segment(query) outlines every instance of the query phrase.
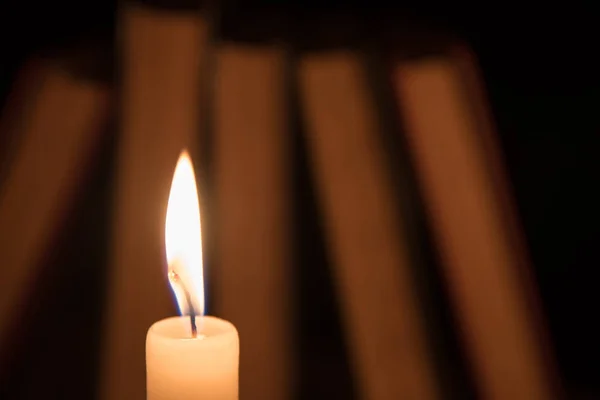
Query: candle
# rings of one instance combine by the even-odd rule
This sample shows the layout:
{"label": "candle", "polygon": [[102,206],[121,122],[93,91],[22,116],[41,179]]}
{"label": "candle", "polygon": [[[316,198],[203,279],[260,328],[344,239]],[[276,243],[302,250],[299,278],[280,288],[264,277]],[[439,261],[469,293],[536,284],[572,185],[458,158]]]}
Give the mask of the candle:
{"label": "candle", "polygon": [[204,316],[204,290],[202,257],[200,213],[193,167],[188,153],[184,151],[180,157],[175,170],[168,203],[165,230],[165,237],[168,269],[166,273],[182,316],[164,319],[152,325],[147,333],[146,346],[147,400],[238,400],[239,340],[237,330],[230,322],[214,317]]}
{"label": "candle", "polygon": [[227,400],[238,399],[238,336],[235,327],[227,321],[215,317],[203,316],[199,328],[198,338],[191,338],[189,317],[173,317],[162,320],[154,324],[148,332],[146,344],[147,384],[147,400]]}

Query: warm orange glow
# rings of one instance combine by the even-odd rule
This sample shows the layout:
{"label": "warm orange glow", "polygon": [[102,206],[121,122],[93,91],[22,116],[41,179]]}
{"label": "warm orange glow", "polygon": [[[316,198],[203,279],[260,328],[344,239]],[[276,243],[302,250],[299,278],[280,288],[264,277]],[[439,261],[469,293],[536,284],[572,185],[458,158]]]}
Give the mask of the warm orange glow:
{"label": "warm orange glow", "polygon": [[169,280],[176,297],[181,315],[189,315],[193,309],[194,315],[204,315],[204,291],[201,234],[201,225],[197,190],[193,166],[189,154],[184,150],[181,154],[174,173],[167,209],[165,229],[165,238]]}

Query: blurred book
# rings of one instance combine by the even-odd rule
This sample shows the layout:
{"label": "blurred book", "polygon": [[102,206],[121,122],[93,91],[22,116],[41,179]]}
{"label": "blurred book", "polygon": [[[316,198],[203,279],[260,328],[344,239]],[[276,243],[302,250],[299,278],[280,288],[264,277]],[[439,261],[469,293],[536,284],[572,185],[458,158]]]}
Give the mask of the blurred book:
{"label": "blurred book", "polygon": [[440,253],[442,267],[464,347],[473,372],[478,393],[483,398],[546,399],[559,397],[558,384],[554,375],[554,362],[549,351],[546,328],[543,324],[537,300],[537,290],[529,276],[529,269],[500,156],[475,65],[467,48],[449,39],[429,35],[415,45],[406,44],[405,48],[399,47],[391,71],[391,81],[397,95],[398,109],[408,146],[413,155],[416,171],[434,238]]}
{"label": "blurred book", "polygon": [[[425,337],[425,328],[412,278],[412,267],[404,235],[411,234],[403,229],[392,187],[391,172],[388,168],[373,94],[370,90],[363,55],[347,46],[348,40],[356,39],[354,20],[338,21],[318,36],[316,49],[309,45],[300,52],[297,70],[298,88],[310,163],[316,185],[318,205],[322,208],[326,242],[331,253],[334,284],[341,309],[342,320],[360,396],[366,399],[397,399],[401,398],[436,399],[441,397],[430,348]],[[320,27],[327,26],[328,21],[321,21]]]}
{"label": "blurred book", "polygon": [[294,386],[293,300],[294,296],[292,277],[290,195],[291,179],[288,63],[285,48],[281,43],[285,17],[273,10],[268,14],[256,9],[251,11],[231,8],[220,26],[220,40],[215,44],[213,121],[214,125],[214,171],[216,223],[216,256],[210,279],[213,283],[214,314],[235,323],[243,342],[243,349],[240,354],[240,376],[239,389],[241,398],[273,400],[293,398]]}
{"label": "blurred book", "polygon": [[193,156],[196,137],[200,134],[199,96],[202,60],[205,52],[207,31],[205,19],[196,5],[154,1],[145,3],[125,2],[119,10],[118,38],[120,45],[118,53],[120,76],[120,130],[116,171],[105,328],[100,397],[106,399],[140,399],[145,397],[145,339],[148,328],[155,322],[168,316],[176,315],[176,308],[167,279],[164,236],[167,201],[177,159],[184,148],[189,148]]}
{"label": "blurred book", "polygon": [[0,250],[3,254],[2,285],[0,292],[0,344],[3,353],[10,349],[12,332],[19,329],[21,312],[35,292],[38,282],[37,278],[52,247],[76,201],[94,163],[110,115],[110,94],[106,79],[99,79],[98,70],[105,72],[106,56],[96,45],[64,51],[55,56],[42,56],[32,63],[22,78],[31,78],[30,82],[17,81],[14,90],[24,91],[12,95],[3,115],[2,126],[8,143],[4,157],[3,174],[0,190]]}
{"label": "blurred book", "polygon": [[38,56],[31,58],[16,68],[12,82],[7,91],[0,116],[0,187],[6,176],[11,165],[11,161],[15,154],[21,136],[19,133],[24,120],[21,116],[29,112],[28,109],[34,105],[33,99],[39,90],[44,78],[47,67],[43,58]]}

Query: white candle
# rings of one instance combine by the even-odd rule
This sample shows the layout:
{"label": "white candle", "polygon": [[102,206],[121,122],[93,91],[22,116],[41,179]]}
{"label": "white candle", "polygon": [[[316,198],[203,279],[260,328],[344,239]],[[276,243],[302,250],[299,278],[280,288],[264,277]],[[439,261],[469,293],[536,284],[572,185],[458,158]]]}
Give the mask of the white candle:
{"label": "white candle", "polygon": [[149,329],[146,342],[147,384],[147,400],[230,400],[238,398],[238,368],[239,344],[237,331],[231,323],[218,318],[206,316],[198,320],[198,338],[191,338],[190,317],[174,317],[165,319],[156,323]]}
{"label": "white candle", "polygon": [[182,317],[167,318],[152,325],[148,332],[146,342],[147,400],[238,400],[238,390],[239,340],[237,330],[230,322],[214,317],[204,316],[204,290],[202,258],[200,214],[193,167],[189,155],[184,151],[180,156],[174,175],[168,205],[165,232],[168,271],[166,271],[178,304]]}

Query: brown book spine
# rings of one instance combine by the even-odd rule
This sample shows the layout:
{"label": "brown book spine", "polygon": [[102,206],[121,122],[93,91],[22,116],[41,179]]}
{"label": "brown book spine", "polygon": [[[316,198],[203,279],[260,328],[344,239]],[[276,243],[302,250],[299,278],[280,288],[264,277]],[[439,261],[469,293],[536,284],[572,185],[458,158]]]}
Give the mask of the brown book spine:
{"label": "brown book spine", "polygon": [[47,70],[46,65],[42,59],[35,58],[26,62],[17,73],[13,84],[6,99],[0,115],[0,187],[1,187],[10,166],[11,161],[16,151],[21,135],[19,134],[21,127],[24,122],[22,116],[28,114],[29,110],[35,103],[32,101],[38,93]]}
{"label": "brown book spine", "polygon": [[226,44],[216,50],[215,109],[215,177],[217,220],[217,262],[212,272],[214,277],[216,314],[233,322],[243,338],[243,350],[240,355],[240,396],[244,398],[279,399],[290,398],[293,394],[292,326],[293,312],[291,305],[293,294],[291,281],[289,192],[288,183],[290,179],[288,117],[286,97],[286,59],[283,50],[274,45]]}
{"label": "brown book spine", "polygon": [[26,294],[37,274],[37,268],[57,233],[59,227],[73,203],[78,186],[86,175],[90,160],[98,144],[109,115],[109,88],[105,85],[76,78],[50,60],[44,65],[38,90],[32,91],[22,108],[19,118],[22,122],[10,126],[16,131],[9,133],[16,140],[13,154],[7,166],[5,178],[0,191],[0,226],[1,232],[0,249],[3,258],[2,285],[0,292],[0,343],[4,342],[9,329],[25,300]]}
{"label": "brown book spine", "polygon": [[464,85],[464,95],[477,121],[480,142],[486,157],[492,178],[491,181],[496,183],[499,202],[508,238],[517,258],[515,271],[517,284],[521,285],[524,295],[524,304],[530,311],[531,327],[535,329],[544,365],[548,375],[548,381],[556,398],[563,398],[564,391],[558,369],[546,318],[543,312],[540,295],[536,283],[526,242],[524,229],[519,217],[513,189],[503,160],[501,145],[493,123],[493,117],[484,87],[483,81],[475,55],[469,48],[463,45],[455,45],[452,49],[451,55],[456,63],[458,73]]}
{"label": "brown book spine", "polygon": [[384,150],[378,136],[376,116],[360,57],[351,52],[339,51],[326,54],[307,55],[301,59],[298,72],[301,103],[306,126],[306,138],[316,183],[319,202],[323,210],[325,221],[325,235],[331,250],[334,273],[353,362],[362,396],[367,399],[435,399],[439,396],[432,359],[427,347],[415,293],[412,286],[408,254],[397,212],[389,172],[386,167]]}
{"label": "brown book spine", "polygon": [[103,355],[101,398],[114,400],[145,399],[145,336],[151,324],[165,317],[175,315],[175,305],[167,280],[164,233],[167,202],[175,165],[182,149],[193,144],[200,130],[199,97],[202,58],[206,47],[206,24],[200,12],[165,10],[138,5],[125,4],[120,11],[119,30],[122,91],[121,96],[121,134],[119,139],[110,267],[105,339]]}
{"label": "brown book spine", "polygon": [[440,56],[421,60],[400,62],[394,70],[393,77],[406,128],[407,140],[414,156],[416,170],[433,227],[436,242],[442,254],[443,266],[451,297],[459,319],[467,353],[475,371],[478,388],[484,399],[550,399],[555,397],[538,339],[537,325],[533,323],[525,292],[518,275],[519,256],[509,237],[501,204],[503,195],[498,192],[498,175],[492,174],[480,141],[475,113],[467,104],[457,67],[448,57]]}

